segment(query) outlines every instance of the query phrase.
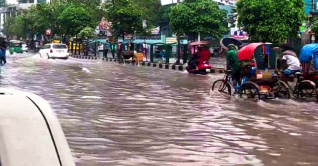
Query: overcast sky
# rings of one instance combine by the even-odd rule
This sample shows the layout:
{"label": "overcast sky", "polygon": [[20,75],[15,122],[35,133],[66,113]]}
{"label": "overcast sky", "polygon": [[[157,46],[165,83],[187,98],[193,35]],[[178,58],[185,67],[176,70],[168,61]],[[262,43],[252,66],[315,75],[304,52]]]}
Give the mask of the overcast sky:
{"label": "overcast sky", "polygon": [[8,5],[9,4],[13,4],[17,3],[17,0],[7,0]]}
{"label": "overcast sky", "polygon": [[[172,2],[175,3],[178,1],[176,0],[161,0],[162,5],[171,4]],[[180,0],[182,1],[184,0]]]}

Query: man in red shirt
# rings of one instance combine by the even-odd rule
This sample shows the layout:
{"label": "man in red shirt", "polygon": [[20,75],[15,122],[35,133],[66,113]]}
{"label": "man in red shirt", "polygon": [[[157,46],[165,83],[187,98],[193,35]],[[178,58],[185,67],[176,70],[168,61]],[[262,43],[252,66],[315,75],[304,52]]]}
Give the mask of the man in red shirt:
{"label": "man in red shirt", "polygon": [[198,54],[197,64],[201,64],[206,61],[209,62],[211,54],[209,50],[206,48],[202,46],[199,46],[198,51],[199,51]]}

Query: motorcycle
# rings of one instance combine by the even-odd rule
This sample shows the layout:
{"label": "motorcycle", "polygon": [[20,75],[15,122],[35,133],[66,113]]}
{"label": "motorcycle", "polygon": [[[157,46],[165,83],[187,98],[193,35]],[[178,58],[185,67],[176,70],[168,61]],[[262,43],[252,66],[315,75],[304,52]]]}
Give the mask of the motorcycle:
{"label": "motorcycle", "polygon": [[[211,70],[212,66],[210,65],[208,61],[204,61],[203,63],[197,65],[193,64],[194,63],[196,62],[189,61],[188,64],[188,66],[186,68],[187,71],[192,74],[200,74],[205,75],[211,72]],[[195,67],[193,66],[195,65]]]}

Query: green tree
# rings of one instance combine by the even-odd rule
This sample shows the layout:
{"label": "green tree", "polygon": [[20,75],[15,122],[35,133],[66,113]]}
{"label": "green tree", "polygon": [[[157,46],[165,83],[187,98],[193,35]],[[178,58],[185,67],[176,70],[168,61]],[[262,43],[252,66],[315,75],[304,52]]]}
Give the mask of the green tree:
{"label": "green tree", "polygon": [[68,7],[59,15],[58,20],[61,26],[61,30],[64,34],[71,35],[76,35],[83,29],[88,26],[92,26],[93,24],[91,20],[91,16],[83,7],[79,7],[72,5]]}
{"label": "green tree", "polygon": [[83,7],[91,16],[91,18],[92,22],[96,23],[97,26],[97,24],[105,15],[105,11],[103,9],[101,3],[103,2],[100,0],[67,0],[68,5],[69,4],[72,4],[78,7]]}
{"label": "green tree", "polygon": [[136,5],[139,9],[137,9],[141,11],[141,16],[143,20],[147,20],[147,25],[150,27],[159,26],[156,24],[159,16],[158,13],[159,8],[160,10],[161,5],[161,1],[159,0],[132,0],[132,3]]}
{"label": "green tree", "polygon": [[11,38],[10,39],[15,35],[11,27],[13,26],[14,22],[14,18],[12,17],[7,17],[5,21],[3,31],[6,37],[7,35],[7,38]]}
{"label": "green tree", "polygon": [[6,0],[0,0],[0,7],[5,7],[7,4]]}
{"label": "green tree", "polygon": [[138,7],[134,4],[133,4],[131,0],[113,0],[111,4],[109,4],[108,8],[107,15],[109,19],[112,23],[113,36],[118,37],[123,37],[123,41],[124,39],[124,35],[125,33],[135,35],[137,31],[137,33],[142,33],[144,30],[142,26],[142,14]]}
{"label": "green tree", "polygon": [[84,39],[90,39],[94,37],[95,36],[94,31],[94,29],[90,27],[86,27],[80,31],[79,36]]}
{"label": "green tree", "polygon": [[184,0],[183,2],[177,5],[172,7],[169,17],[170,17],[170,26],[175,33],[177,37],[178,43],[178,63],[180,60],[180,42],[179,37],[185,34],[200,34],[211,35],[217,38],[221,37],[228,29],[224,26],[225,14],[223,10],[220,10],[217,3],[213,1],[199,0]]}
{"label": "green tree", "polygon": [[296,36],[303,21],[305,16],[304,9],[304,4],[303,0],[282,0],[278,1],[274,0],[241,0],[237,2],[238,22],[250,36],[253,39],[265,42],[266,41],[277,43],[283,42],[289,37],[294,37]]}
{"label": "green tree", "polygon": [[208,34],[214,37],[219,38],[225,33],[227,29],[224,25],[225,15],[224,11],[219,9],[217,2],[202,0],[184,0],[183,2],[173,7],[172,8],[170,14],[170,25],[173,30],[177,35],[181,35],[189,33],[193,33]]}
{"label": "green tree", "polygon": [[170,22],[170,18],[169,15],[172,7],[176,5],[174,4],[170,4],[172,5],[165,5],[160,7],[158,11],[158,16],[157,20],[156,25],[160,26],[162,32],[166,32],[165,31],[170,29],[169,22]]}

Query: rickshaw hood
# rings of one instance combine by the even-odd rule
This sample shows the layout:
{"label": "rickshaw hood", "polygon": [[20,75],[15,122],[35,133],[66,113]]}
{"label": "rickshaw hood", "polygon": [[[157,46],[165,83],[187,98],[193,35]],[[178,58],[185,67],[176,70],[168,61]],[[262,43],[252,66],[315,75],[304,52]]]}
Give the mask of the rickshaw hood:
{"label": "rickshaw hood", "polygon": [[239,50],[238,57],[239,61],[251,61],[253,58],[254,52],[256,48],[264,44],[265,43],[253,43],[249,44],[243,47]]}
{"label": "rickshaw hood", "polygon": [[318,57],[318,44],[316,43],[312,43],[314,44],[308,44],[304,46],[303,47],[301,50],[299,57],[301,63],[310,63],[313,57],[313,56],[317,55]]}

